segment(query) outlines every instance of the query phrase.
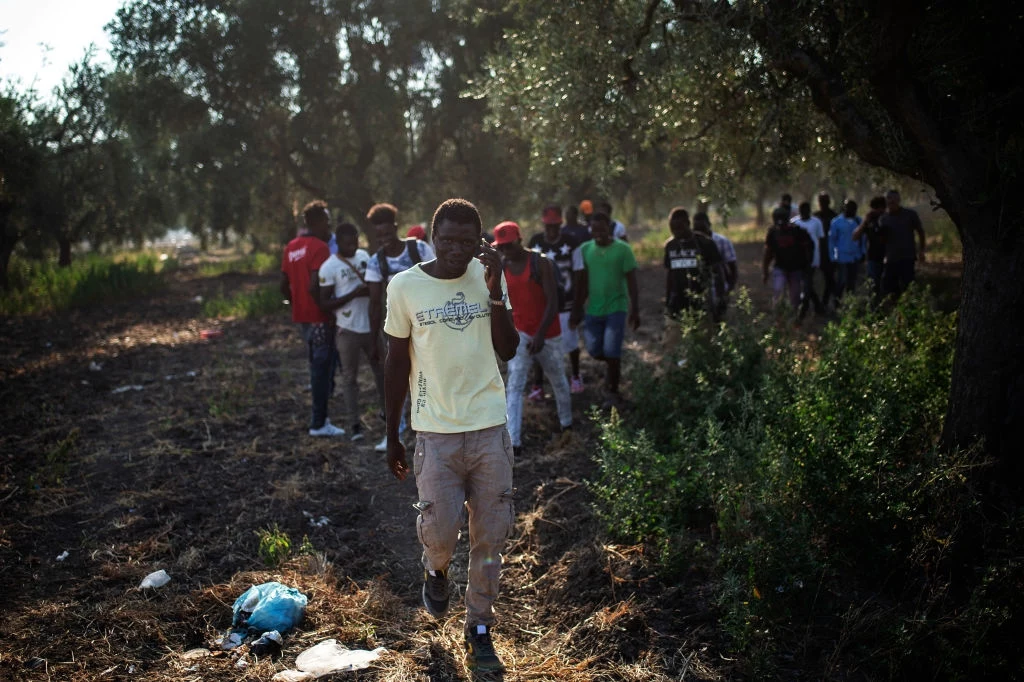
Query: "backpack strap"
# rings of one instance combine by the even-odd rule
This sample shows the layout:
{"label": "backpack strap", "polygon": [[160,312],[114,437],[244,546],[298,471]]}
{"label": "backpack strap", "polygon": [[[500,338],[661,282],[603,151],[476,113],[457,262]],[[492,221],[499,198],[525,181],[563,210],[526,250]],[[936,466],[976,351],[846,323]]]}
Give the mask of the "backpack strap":
{"label": "backpack strap", "polygon": [[537,251],[529,250],[529,262],[531,270],[530,275],[530,279],[539,285],[543,287],[541,271],[541,262],[540,260],[543,256]]}
{"label": "backpack strap", "polygon": [[376,256],[381,274],[382,282],[386,284],[390,274],[390,270],[388,265],[387,258],[382,247],[377,251]]}
{"label": "backpack strap", "polygon": [[406,248],[408,256],[414,265],[420,262],[421,259],[418,247],[418,239],[414,238],[406,239]]}

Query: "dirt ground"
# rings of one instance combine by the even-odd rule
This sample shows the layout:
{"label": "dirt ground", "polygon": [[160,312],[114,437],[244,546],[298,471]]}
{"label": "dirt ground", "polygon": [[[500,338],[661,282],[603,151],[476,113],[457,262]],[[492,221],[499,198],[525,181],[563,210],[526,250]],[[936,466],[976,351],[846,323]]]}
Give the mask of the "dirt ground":
{"label": "dirt ground", "polygon": [[[237,275],[202,278],[185,268],[159,296],[51,317],[0,320],[0,680],[268,680],[308,647],[331,637],[352,648],[389,650],[367,670],[336,674],[325,679],[394,680],[470,680],[461,662],[461,602],[439,623],[418,606],[421,571],[414,522],[415,483],[394,481],[373,446],[383,434],[367,371],[362,375],[365,440],[359,443],[307,437],[309,394],[304,349],[286,314],[255,320],[203,320],[197,297],[258,287],[277,278]],[[585,481],[594,473],[595,428],[587,414],[601,399],[599,366],[584,358],[586,393],[574,397],[576,433],[557,439],[553,400],[526,409],[524,454],[516,464],[517,526],[505,558],[496,642],[512,680],[615,680],[736,679],[741,676],[718,626],[706,567],[695,565],[682,582],[666,586],[655,579],[642,546],[610,545],[598,529]],[[283,656],[276,661],[217,649],[213,643],[231,624],[231,604],[247,587],[270,579],[295,586],[310,598],[305,622],[286,636]],[[658,266],[641,269],[643,327],[626,339],[633,362],[656,362],[664,275]],[[293,559],[269,570],[258,557],[258,531],[276,525],[292,539]],[[759,246],[740,245],[741,283],[750,286],[755,305],[765,307],[769,298],[759,279]],[[158,590],[137,590],[141,578],[162,567],[173,579]],[[462,540],[452,577],[465,588],[465,540]],[[223,331],[220,338],[203,339],[202,330]],[[808,335],[820,328],[821,320],[808,322]],[[331,410],[340,414],[340,395]]]}

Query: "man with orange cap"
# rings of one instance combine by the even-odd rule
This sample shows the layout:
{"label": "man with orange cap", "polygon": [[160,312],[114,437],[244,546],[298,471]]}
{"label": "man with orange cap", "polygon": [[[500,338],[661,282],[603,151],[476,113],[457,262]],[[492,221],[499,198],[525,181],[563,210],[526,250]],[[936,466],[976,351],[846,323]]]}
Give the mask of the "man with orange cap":
{"label": "man with orange cap", "polygon": [[590,226],[593,213],[593,203],[588,199],[583,199],[579,205],[579,211],[583,224],[589,228]]}

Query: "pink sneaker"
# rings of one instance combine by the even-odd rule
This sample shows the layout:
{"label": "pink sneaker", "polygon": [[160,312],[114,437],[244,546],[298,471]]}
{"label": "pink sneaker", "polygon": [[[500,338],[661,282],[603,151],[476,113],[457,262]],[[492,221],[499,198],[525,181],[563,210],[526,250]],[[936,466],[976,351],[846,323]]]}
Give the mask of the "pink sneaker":
{"label": "pink sneaker", "polygon": [[571,393],[577,394],[584,392],[584,385],[581,377],[577,376],[572,376],[570,382]]}
{"label": "pink sneaker", "polygon": [[531,389],[527,396],[527,399],[532,402],[542,402],[544,398],[543,390],[542,386],[535,385]]}

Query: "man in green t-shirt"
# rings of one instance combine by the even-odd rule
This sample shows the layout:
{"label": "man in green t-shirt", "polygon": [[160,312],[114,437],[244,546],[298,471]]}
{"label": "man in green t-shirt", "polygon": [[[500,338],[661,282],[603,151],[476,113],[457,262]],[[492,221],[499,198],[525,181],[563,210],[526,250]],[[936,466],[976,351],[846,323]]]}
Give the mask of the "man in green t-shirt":
{"label": "man in green t-shirt", "polygon": [[575,286],[574,305],[569,325],[574,329],[583,320],[585,342],[589,355],[607,364],[606,387],[609,394],[604,407],[618,406],[620,402],[619,387],[621,368],[621,352],[626,322],[635,331],[640,325],[638,290],[636,275],[637,264],[631,247],[626,241],[613,239],[610,218],[606,213],[597,212],[593,215],[591,223],[592,240],[584,243],[577,251],[578,257],[574,260]]}

